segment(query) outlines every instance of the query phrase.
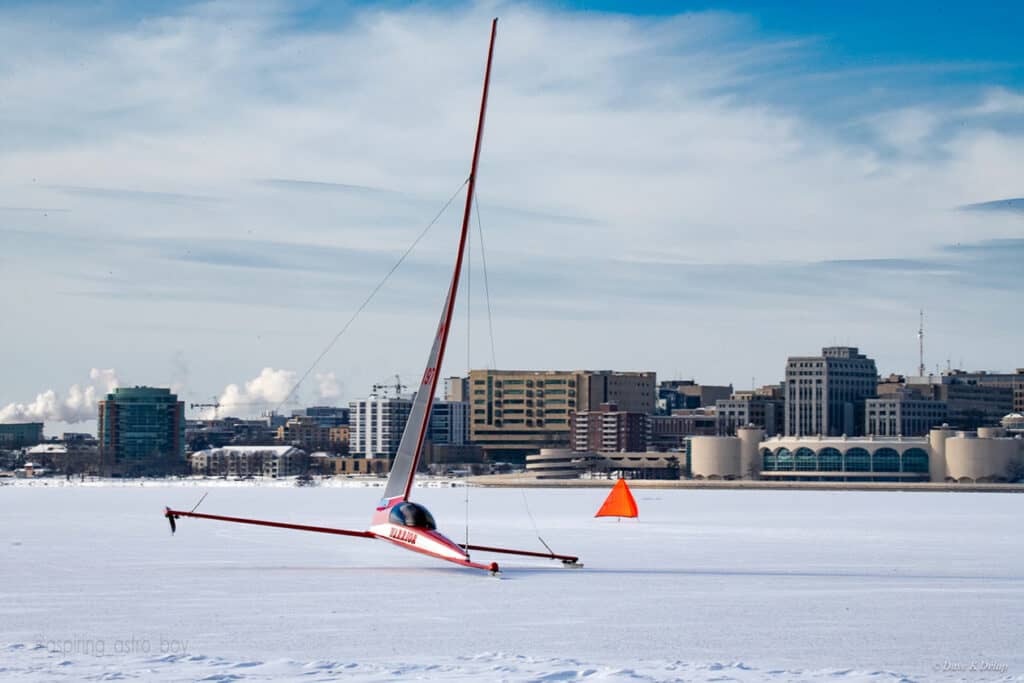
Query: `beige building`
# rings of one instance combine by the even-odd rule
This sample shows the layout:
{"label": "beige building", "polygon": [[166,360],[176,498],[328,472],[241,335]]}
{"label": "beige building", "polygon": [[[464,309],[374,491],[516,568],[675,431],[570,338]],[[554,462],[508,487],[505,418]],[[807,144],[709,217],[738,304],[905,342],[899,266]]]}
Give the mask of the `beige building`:
{"label": "beige building", "polygon": [[654,411],[656,377],[654,372],[472,370],[469,377],[470,437],[472,442],[482,447],[491,459],[519,459],[542,448],[570,446],[571,417],[574,412],[598,410],[602,403],[614,402],[623,411],[650,414]]}
{"label": "beige building", "polygon": [[931,429],[926,437],[774,437],[765,439],[762,429],[742,428],[737,437],[694,437],[691,442],[690,465],[692,477],[699,479],[761,478],[766,480],[809,481],[957,482],[965,483],[1006,481],[1024,462],[1024,438],[1009,435],[1002,428],[983,428],[975,432],[957,431],[944,426]]}

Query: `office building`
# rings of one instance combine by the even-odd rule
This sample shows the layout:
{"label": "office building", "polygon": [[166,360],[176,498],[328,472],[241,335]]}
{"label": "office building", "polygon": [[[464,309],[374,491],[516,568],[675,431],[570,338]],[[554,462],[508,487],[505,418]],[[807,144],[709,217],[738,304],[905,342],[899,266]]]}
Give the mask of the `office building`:
{"label": "office building", "polygon": [[740,427],[752,425],[762,428],[769,434],[782,434],[785,417],[785,400],[770,398],[750,392],[738,392],[729,399],[716,401],[717,435],[733,436]]}
{"label": "office building", "polygon": [[0,449],[16,449],[39,444],[44,441],[42,422],[33,422],[29,423],[12,423],[0,424]]}
{"label": "office building", "polygon": [[658,384],[656,410],[658,415],[670,415],[677,410],[690,410],[703,407],[714,407],[717,401],[729,399],[733,393],[733,386],[700,385],[693,380],[664,380]]}
{"label": "office building", "polygon": [[616,403],[602,403],[597,411],[578,411],[572,414],[571,421],[572,449],[579,452],[587,451],[598,452],[643,451],[647,449],[650,433],[649,415],[641,412],[620,411]]}
{"label": "office building", "polygon": [[948,408],[945,401],[923,398],[916,392],[904,390],[898,393],[891,393],[877,398],[867,399],[865,405],[865,434],[883,436],[922,436],[928,434],[931,428],[948,422]]}
{"label": "office building", "polygon": [[656,376],[652,372],[474,370],[470,372],[471,423],[470,430],[472,442],[482,447],[491,459],[523,462],[525,455],[546,447],[570,448],[571,416],[576,411],[598,410],[602,403],[615,402],[622,411],[650,414],[654,409]]}
{"label": "office building", "polygon": [[866,398],[875,398],[878,378],[875,362],[853,347],[825,347],[820,356],[790,357],[787,362],[785,384],[785,435],[858,435],[863,433]]}
{"label": "office building", "polygon": [[98,439],[102,473],[107,476],[144,476],[182,473],[186,468],[184,404],[169,389],[137,386],[117,388],[98,403]]}
{"label": "office building", "polygon": [[[955,427],[968,430],[998,425],[1001,418],[1014,409],[1015,392],[1022,375],[952,370],[935,375],[906,377],[905,386],[922,397],[946,402],[948,410],[948,422]],[[898,391],[884,383],[879,386],[880,391]]]}
{"label": "office building", "polygon": [[685,450],[690,437],[697,435],[715,435],[718,430],[718,422],[716,408],[712,407],[690,409],[680,409],[667,416],[655,415],[649,418],[650,429],[649,448],[660,451],[678,451]]}
{"label": "office building", "polygon": [[448,445],[453,446],[461,446],[469,443],[469,403],[460,401],[435,400],[432,404],[427,436],[427,440],[436,446]]}
{"label": "office building", "polygon": [[292,415],[295,416],[303,416],[315,419],[318,424],[323,427],[330,428],[342,426],[347,426],[349,422],[350,409],[348,407],[326,406],[310,406],[301,411],[301,415]]}

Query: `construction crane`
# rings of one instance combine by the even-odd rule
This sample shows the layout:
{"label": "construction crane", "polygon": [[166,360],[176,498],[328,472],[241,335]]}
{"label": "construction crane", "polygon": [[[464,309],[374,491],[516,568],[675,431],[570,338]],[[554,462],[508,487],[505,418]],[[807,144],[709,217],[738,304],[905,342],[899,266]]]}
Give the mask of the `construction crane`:
{"label": "construction crane", "polygon": [[394,375],[395,382],[393,385],[385,384],[373,384],[373,391],[374,394],[381,390],[386,390],[392,388],[394,389],[396,398],[400,396],[403,389],[407,389],[409,387],[401,383],[399,374]]}
{"label": "construction crane", "polygon": [[[246,402],[242,403],[230,402],[226,404],[221,404],[215,396],[213,403],[190,403],[188,408],[193,409],[200,408],[198,409],[212,408],[214,412],[213,419],[219,419],[219,410],[223,405],[227,405],[229,408],[250,407],[256,406],[263,407],[267,406],[269,402]],[[295,405],[299,403],[296,398],[291,398],[283,403],[290,405]],[[265,417],[276,414],[274,410],[264,413]]]}
{"label": "construction crane", "polygon": [[214,412],[214,418],[215,420],[219,418],[218,412],[221,405],[215,396],[213,403],[190,403],[189,405],[190,409],[202,408],[213,408]]}

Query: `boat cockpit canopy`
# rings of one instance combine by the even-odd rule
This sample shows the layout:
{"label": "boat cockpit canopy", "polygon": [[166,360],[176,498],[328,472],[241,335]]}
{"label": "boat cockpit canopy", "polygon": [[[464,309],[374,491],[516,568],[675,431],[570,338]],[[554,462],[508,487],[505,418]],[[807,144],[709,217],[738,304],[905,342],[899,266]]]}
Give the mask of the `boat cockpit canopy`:
{"label": "boat cockpit canopy", "polygon": [[436,529],[436,523],[430,512],[425,507],[408,501],[396,504],[389,513],[389,521],[392,523],[409,527],[431,530]]}

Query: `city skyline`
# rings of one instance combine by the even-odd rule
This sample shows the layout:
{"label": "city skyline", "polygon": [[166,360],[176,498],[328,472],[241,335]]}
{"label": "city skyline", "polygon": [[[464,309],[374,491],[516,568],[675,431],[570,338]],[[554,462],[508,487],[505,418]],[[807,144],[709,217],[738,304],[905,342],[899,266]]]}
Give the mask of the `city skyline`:
{"label": "city skyline", "polygon": [[[1020,57],[933,42],[918,54],[895,34],[877,33],[877,51],[858,48],[837,17],[817,16],[788,26],[771,5],[721,5],[721,9],[673,16],[646,4],[635,15],[594,12],[588,3],[424,6],[373,5],[334,14],[274,5],[156,5],[149,15],[116,3],[102,10],[14,4],[0,11],[0,56],[10,97],[0,117],[13,142],[0,155],[0,265],[8,291],[7,362],[0,411],[52,390],[55,406],[89,406],[112,383],[170,386],[186,401],[280,399],[464,178],[480,67],[465,56],[494,12],[503,16],[479,191],[494,313],[497,368],[632,369],[738,387],[781,381],[786,358],[840,342],[857,346],[877,360],[880,374],[917,369],[917,311],[926,309],[926,367],[1013,370],[1022,323],[1014,314],[1021,285],[1023,171],[1016,162],[1024,151]],[[445,217],[307,381],[301,403],[346,403],[392,375],[418,376],[456,230],[453,212]],[[491,365],[478,250],[473,252],[473,347],[467,361],[464,306],[453,334],[445,376]]]}

